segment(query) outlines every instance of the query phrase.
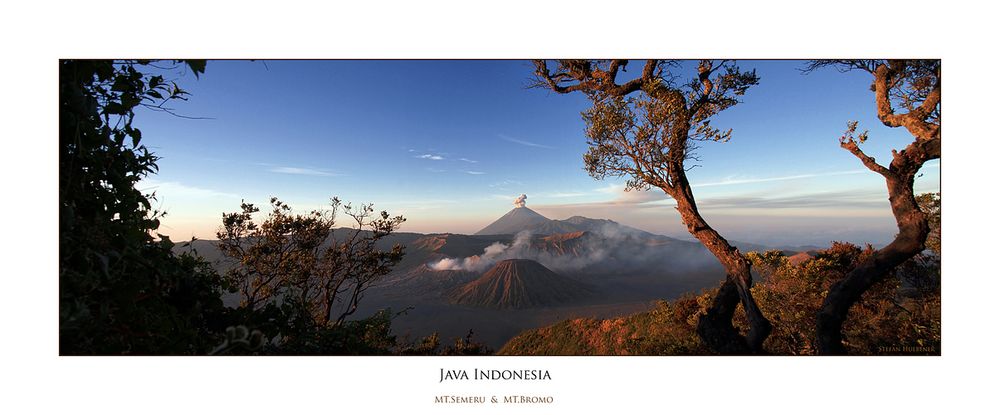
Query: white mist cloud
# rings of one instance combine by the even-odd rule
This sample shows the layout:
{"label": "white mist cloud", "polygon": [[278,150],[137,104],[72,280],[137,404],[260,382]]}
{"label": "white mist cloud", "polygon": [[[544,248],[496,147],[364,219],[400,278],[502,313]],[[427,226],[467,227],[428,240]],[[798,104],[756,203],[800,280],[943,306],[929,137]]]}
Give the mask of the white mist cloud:
{"label": "white mist cloud", "polygon": [[527,252],[530,245],[531,237],[531,233],[527,231],[522,231],[516,235],[514,240],[510,246],[500,242],[496,242],[485,248],[483,254],[470,256],[465,258],[446,258],[428,265],[430,268],[436,271],[453,270],[459,270],[473,272],[483,272],[497,262],[507,259],[517,258]]}
{"label": "white mist cloud", "polygon": [[640,269],[647,268],[653,264],[669,264],[671,270],[686,268],[702,268],[717,263],[708,251],[696,244],[667,247],[650,244],[636,233],[620,226],[608,223],[592,231],[592,237],[586,237],[570,252],[546,250],[553,246],[541,240],[533,240],[530,231],[520,231],[509,245],[498,241],[485,248],[483,254],[462,258],[446,258],[427,265],[435,271],[453,270],[482,273],[498,262],[510,259],[531,259],[552,270],[569,273],[592,271],[597,267],[611,272],[618,272],[628,269]]}

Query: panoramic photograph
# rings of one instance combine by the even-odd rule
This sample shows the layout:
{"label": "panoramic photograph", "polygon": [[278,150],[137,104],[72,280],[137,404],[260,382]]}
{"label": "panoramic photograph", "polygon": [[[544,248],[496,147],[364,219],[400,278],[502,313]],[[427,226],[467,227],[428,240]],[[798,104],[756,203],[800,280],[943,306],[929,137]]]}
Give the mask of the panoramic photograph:
{"label": "panoramic photograph", "polygon": [[63,60],[59,60],[58,222],[59,355],[298,356],[363,355],[402,356],[818,356],[941,356],[941,61],[936,59],[780,60],[671,59],[531,60]]}

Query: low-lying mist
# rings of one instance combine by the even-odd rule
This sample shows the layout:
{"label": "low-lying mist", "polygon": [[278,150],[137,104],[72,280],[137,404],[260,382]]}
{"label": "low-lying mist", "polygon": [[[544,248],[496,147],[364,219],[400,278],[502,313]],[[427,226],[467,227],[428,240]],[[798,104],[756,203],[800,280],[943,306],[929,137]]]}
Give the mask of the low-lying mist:
{"label": "low-lying mist", "polygon": [[539,236],[535,237],[528,231],[519,232],[509,244],[498,240],[485,248],[481,254],[462,258],[446,258],[427,264],[434,271],[457,270],[480,273],[486,271],[496,263],[508,259],[531,259],[554,271],[571,272],[585,271],[589,273],[602,272],[622,273],[637,270],[647,270],[653,267],[666,267],[673,271],[712,268],[719,265],[715,259],[705,248],[698,244],[627,231],[617,226],[607,225],[573,238],[559,239],[558,235],[549,237]]}

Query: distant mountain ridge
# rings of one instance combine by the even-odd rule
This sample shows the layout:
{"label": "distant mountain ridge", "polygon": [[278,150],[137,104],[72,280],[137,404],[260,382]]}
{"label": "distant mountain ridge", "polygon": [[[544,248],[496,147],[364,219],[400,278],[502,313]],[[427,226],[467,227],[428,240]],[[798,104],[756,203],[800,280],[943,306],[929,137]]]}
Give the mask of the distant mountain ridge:
{"label": "distant mountain ridge", "polygon": [[525,231],[538,235],[548,235],[581,232],[588,232],[605,233],[609,231],[646,236],[654,235],[638,229],[629,227],[607,219],[593,219],[580,216],[574,216],[564,220],[555,220],[549,219],[527,207],[516,207],[489,225],[474,234],[475,235],[510,235]]}

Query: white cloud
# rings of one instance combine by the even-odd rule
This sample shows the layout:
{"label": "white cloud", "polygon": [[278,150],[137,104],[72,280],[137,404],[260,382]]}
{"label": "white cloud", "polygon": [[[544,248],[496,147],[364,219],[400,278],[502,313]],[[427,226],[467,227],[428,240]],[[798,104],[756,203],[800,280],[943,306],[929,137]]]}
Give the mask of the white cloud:
{"label": "white cloud", "polygon": [[478,161],[465,158],[460,158],[457,160],[463,161],[469,163],[478,163]]}
{"label": "white cloud", "polygon": [[415,157],[420,159],[439,160],[444,160],[444,157],[440,155],[432,154],[421,154],[423,155],[415,156]]}
{"label": "white cloud", "polygon": [[465,171],[465,173],[472,175],[482,175],[486,174],[485,172],[475,171]]}

